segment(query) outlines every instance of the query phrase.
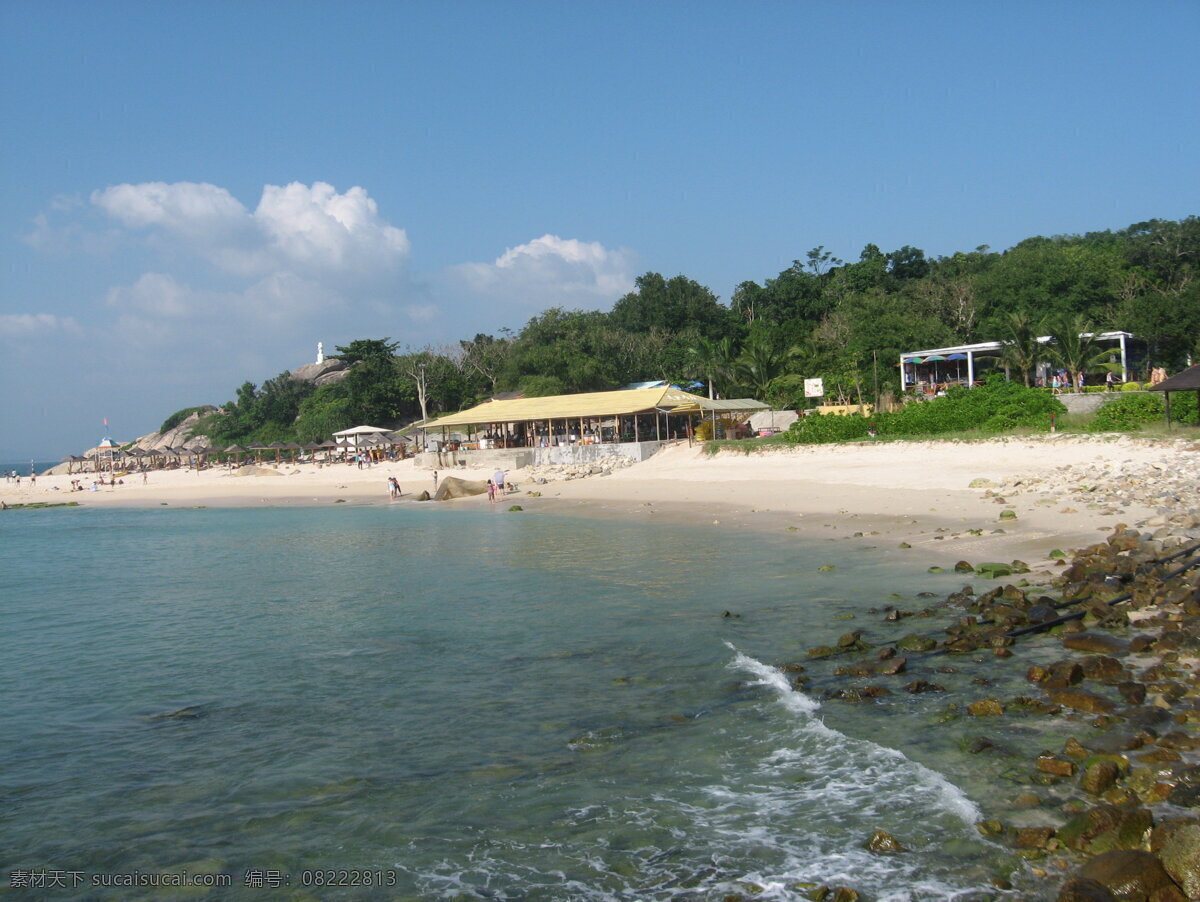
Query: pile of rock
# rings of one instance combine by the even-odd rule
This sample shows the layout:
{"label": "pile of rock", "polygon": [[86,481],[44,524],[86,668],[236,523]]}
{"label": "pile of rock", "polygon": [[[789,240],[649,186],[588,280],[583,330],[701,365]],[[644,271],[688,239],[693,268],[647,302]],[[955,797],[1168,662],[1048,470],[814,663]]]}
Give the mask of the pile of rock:
{"label": "pile of rock", "polygon": [[[1124,461],[1101,461],[1067,464],[1049,476],[1019,476],[1005,481],[975,480],[971,487],[988,489],[991,496],[1002,500],[1021,495],[1036,494],[1052,497],[1061,503],[1117,512],[1136,504],[1156,510],[1156,516],[1138,525],[1153,526],[1170,526],[1183,530],[1200,530],[1200,492],[1195,491],[1200,482],[1200,454],[1189,456],[1165,453],[1159,460],[1146,462]],[[1200,450],[1199,445],[1190,450]]]}
{"label": "pile of rock", "polygon": [[[1006,773],[1024,784],[1022,808],[1039,808],[1044,819],[1053,811],[1055,823],[1024,827],[987,819],[979,831],[1008,845],[1039,876],[1074,871],[1057,895],[1058,902],[1182,902],[1200,899],[1200,678],[1200,563],[1196,567],[1200,534],[1165,515],[1162,527],[1142,532],[1119,525],[1107,539],[1056,561],[1056,576],[1037,587],[1023,580],[977,594],[970,586],[951,594],[939,608],[954,618],[943,633],[868,642],[862,629],[846,635],[835,646],[810,649],[810,660],[872,655],[836,665],[835,677],[867,677],[875,684],[826,690],[825,698],[867,705],[890,694],[888,682],[911,693],[947,691],[944,686],[911,679],[913,672],[956,674],[955,659],[1012,660],[1021,632],[1076,611],[1083,616],[1052,626],[1063,654],[1056,660],[1027,665],[1023,675],[1030,689],[1011,696],[971,692],[938,715],[940,722],[966,717],[1001,725],[1005,718],[1043,719],[1037,730],[1047,748]],[[982,737],[965,750],[973,754],[1001,748],[997,743]],[[916,614],[888,609],[883,620],[891,625]],[[997,885],[1008,889],[1004,875],[997,875]]]}
{"label": "pile of rock", "polygon": [[527,469],[526,480],[539,485],[555,481],[585,478],[593,476],[607,476],[618,470],[633,466],[635,462],[629,458],[617,455],[611,455],[593,461],[574,464],[534,466]]}

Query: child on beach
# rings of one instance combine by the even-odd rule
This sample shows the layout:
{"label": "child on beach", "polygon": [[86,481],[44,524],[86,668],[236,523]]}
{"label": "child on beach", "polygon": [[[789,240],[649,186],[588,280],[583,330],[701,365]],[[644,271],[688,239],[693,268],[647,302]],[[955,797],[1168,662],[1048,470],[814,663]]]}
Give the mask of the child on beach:
{"label": "child on beach", "polygon": [[496,486],[493,480],[489,479],[487,483],[487,491],[489,502],[494,505],[496,501]]}

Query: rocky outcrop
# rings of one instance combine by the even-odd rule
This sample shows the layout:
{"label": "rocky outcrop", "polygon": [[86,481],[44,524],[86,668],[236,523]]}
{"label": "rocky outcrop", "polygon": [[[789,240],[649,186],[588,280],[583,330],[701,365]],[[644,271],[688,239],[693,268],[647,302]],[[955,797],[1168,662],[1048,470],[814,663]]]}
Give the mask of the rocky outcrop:
{"label": "rocky outcrop", "polygon": [[156,432],[137,438],[131,447],[144,451],[168,448],[186,447],[191,450],[202,450],[211,447],[211,442],[206,435],[193,436],[192,432],[199,420],[215,412],[217,408],[210,406],[204,406],[191,414],[175,427],[165,432]]}
{"label": "rocky outcrop", "polygon": [[345,378],[350,368],[345,362],[338,358],[327,358],[323,362],[307,364],[297,368],[291,372],[292,378],[298,381],[310,382],[319,387],[324,385],[338,382]]}

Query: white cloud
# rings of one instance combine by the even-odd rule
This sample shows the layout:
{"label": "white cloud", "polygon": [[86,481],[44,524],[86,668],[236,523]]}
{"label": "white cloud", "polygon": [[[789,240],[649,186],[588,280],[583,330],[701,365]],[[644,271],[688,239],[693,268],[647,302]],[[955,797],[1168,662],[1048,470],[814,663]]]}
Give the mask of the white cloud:
{"label": "white cloud", "polygon": [[376,204],[361,187],[354,187],[339,195],[332,186],[318,181],[310,187],[295,182],[283,187],[267,185],[253,218],[270,241],[271,247],[280,259],[304,266],[340,270],[351,266],[378,265],[391,267],[408,257],[410,246],[404,230],[391,226],[379,217]]}
{"label": "white cloud", "polygon": [[361,186],[339,193],[325,182],[264,186],[257,208],[251,212],[225,189],[208,183],[179,182],[175,183],[152,182],[111,186],[91,193],[92,204],[127,229],[147,231],[157,239],[166,239],[173,249],[204,259],[224,272],[247,277],[259,277],[295,270],[313,279],[348,279],[363,284],[395,274],[408,257],[410,246],[406,233],[380,217],[376,203]]}
{"label": "white cloud", "polygon": [[106,294],[106,305],[125,311],[135,311],[157,317],[172,319],[182,318],[194,313],[200,305],[200,300],[192,290],[176,281],[172,276],[159,273],[145,273],[132,285],[111,287]]}
{"label": "white cloud", "polygon": [[67,333],[78,334],[82,331],[76,320],[71,317],[62,317],[52,314],[40,313],[42,314],[0,314],[0,337],[16,338],[48,333]]}
{"label": "white cloud", "polygon": [[231,229],[235,230],[248,215],[244,206],[225,189],[206,183],[179,182],[175,183],[152,182],[137,184],[122,184],[95,191],[91,195],[92,203],[126,226],[137,228],[156,226],[184,235],[210,238]]}
{"label": "white cloud", "polygon": [[598,242],[584,242],[548,234],[508,250],[492,263],[466,263],[451,268],[451,275],[469,290],[489,298],[522,302],[528,306],[593,306],[610,303],[632,289],[636,254],[625,248],[610,250]]}

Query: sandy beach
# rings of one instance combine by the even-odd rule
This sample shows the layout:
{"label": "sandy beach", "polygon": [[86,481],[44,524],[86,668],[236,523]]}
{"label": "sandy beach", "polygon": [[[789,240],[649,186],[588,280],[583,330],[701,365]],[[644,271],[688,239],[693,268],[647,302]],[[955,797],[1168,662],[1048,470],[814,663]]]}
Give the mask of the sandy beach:
{"label": "sandy beach", "polygon": [[[713,456],[684,442],[664,449],[648,461],[602,476],[575,478],[561,468],[514,471],[509,477],[520,489],[500,499],[497,510],[520,504],[527,513],[670,518],[726,529],[787,529],[830,538],[886,539],[974,560],[1033,555],[1089,544],[1118,522],[1139,526],[1171,511],[1156,494],[1163,479],[1198,475],[1194,443],[1109,436],[1047,436],[974,442],[897,442],[784,448],[750,454],[727,450]],[[387,478],[395,475],[404,493],[401,504],[434,489],[433,472],[409,460],[359,469],[356,465],[284,464],[262,468],[152,471],[144,483],[139,473],[124,477],[124,484],[70,492],[72,475],[40,476],[35,484],[0,482],[0,499],[9,504],[74,501],[87,506],[233,506],[355,504],[389,504]],[[487,480],[490,471],[457,468],[439,475]],[[486,495],[443,503],[487,507]]]}

